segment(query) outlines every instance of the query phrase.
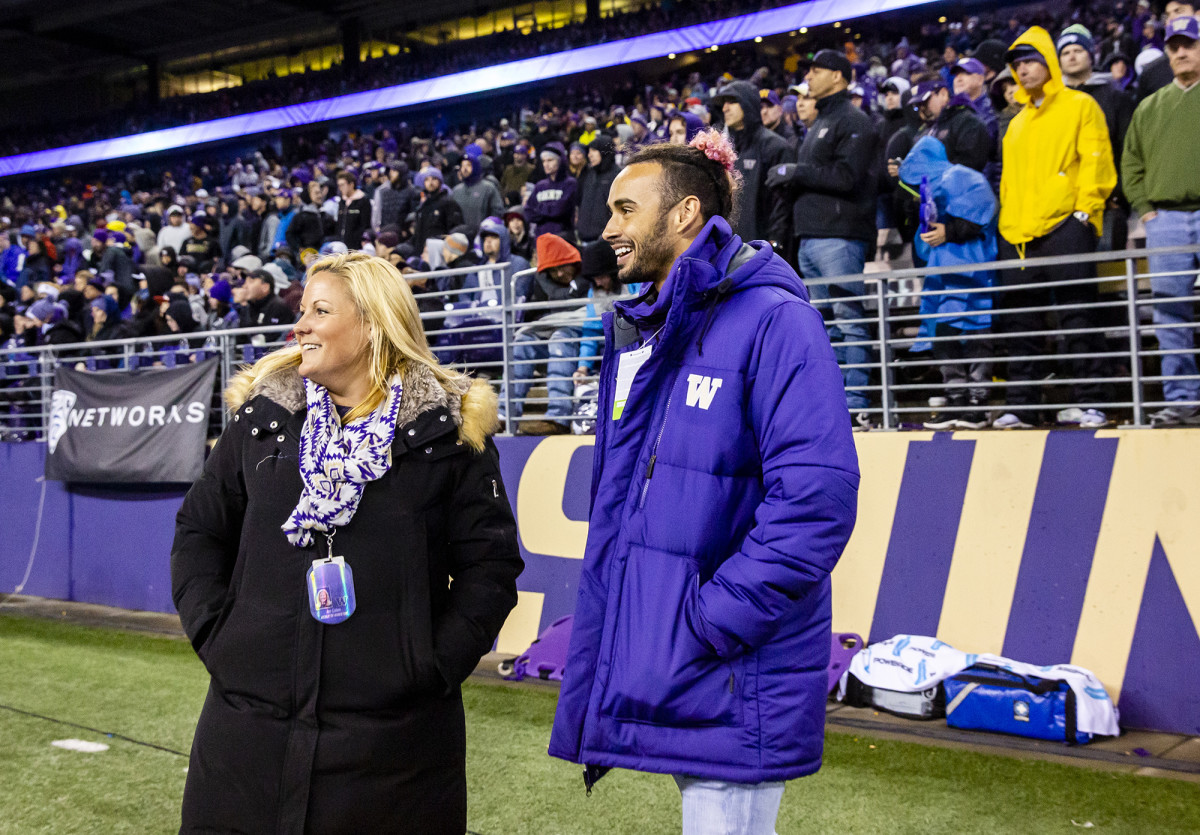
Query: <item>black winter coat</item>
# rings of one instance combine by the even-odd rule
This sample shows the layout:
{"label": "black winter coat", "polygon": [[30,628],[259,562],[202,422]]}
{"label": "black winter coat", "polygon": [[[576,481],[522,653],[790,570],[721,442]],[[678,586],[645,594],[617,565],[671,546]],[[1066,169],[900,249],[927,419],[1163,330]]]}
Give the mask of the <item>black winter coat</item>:
{"label": "black winter coat", "polygon": [[761,119],[761,101],[757,89],[746,82],[735,82],[722,89],[736,95],[743,112],[743,128],[732,133],[738,156],[735,166],[742,178],[742,186],[738,193],[738,215],[734,231],[745,240],[767,240],[784,245],[788,244],[790,229],[787,195],[784,190],[767,188],[766,178],[773,167],[793,160],[793,151],[784,138],[763,126]]}
{"label": "black winter coat", "polygon": [[319,206],[309,203],[301,206],[288,225],[285,235],[288,245],[297,256],[306,248],[319,249],[324,241],[326,229],[326,220],[328,216],[321,212]]}
{"label": "black winter coat", "polygon": [[435,195],[426,197],[415,212],[417,216],[414,234],[414,245],[419,249],[423,248],[426,240],[435,237],[443,237],[463,223],[463,214],[461,208],[448,189],[444,188]]}
{"label": "black winter coat", "polygon": [[[280,529],[302,495],[297,449],[305,415],[303,386],[291,369],[270,377],[237,411],[179,510],[172,556],[172,592],[186,632],[212,679],[195,734],[184,796],[181,832],[271,833],[455,833],[466,828],[465,733],[460,685],[489,649],[517,598],[515,581],[522,568],[510,506],[501,480],[497,452],[483,428],[494,422],[495,400],[478,382],[461,400],[446,393],[427,370],[406,376],[391,468],[365,488],[353,521],[336,532],[333,550],[352,568],[358,608],[344,623],[325,626],[310,616],[304,578],[312,560],[326,555],[326,537],[305,550],[291,546]],[[474,452],[466,436],[485,442],[484,452]]]}
{"label": "black winter coat", "polygon": [[356,191],[349,202],[339,197],[338,202],[338,213],[335,237],[342,241],[350,250],[360,250],[363,245],[363,236],[371,227],[371,203],[361,191]]}
{"label": "black winter coat", "polygon": [[591,242],[600,238],[611,216],[607,203],[612,184],[620,170],[615,162],[606,159],[598,166],[590,167],[584,171],[579,179],[579,197],[577,233],[582,242]]}
{"label": "black winter coat", "polygon": [[960,164],[978,171],[982,172],[992,158],[995,144],[987,127],[964,97],[955,96],[947,105],[936,121],[921,131],[920,135],[932,135],[944,144],[950,164]]}
{"label": "black winter coat", "polygon": [[799,238],[842,238],[872,242],[876,239],[877,133],[869,116],[851,102],[848,92],[843,91],[819,100],[817,104],[819,115],[807,132],[798,154],[798,162],[790,185],[800,193],[793,205],[794,233]]}

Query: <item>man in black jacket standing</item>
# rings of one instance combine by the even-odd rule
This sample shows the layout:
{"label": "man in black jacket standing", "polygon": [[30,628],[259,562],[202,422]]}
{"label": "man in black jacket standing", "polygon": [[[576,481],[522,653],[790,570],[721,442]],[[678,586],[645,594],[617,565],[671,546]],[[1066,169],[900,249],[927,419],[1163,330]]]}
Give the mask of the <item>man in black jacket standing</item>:
{"label": "man in black jacket standing", "polygon": [[713,101],[722,107],[725,126],[733,139],[738,156],[735,167],[740,172],[743,184],[738,194],[737,220],[734,231],[745,240],[767,240],[781,252],[788,242],[789,225],[786,195],[768,188],[765,181],[773,167],[788,162],[792,156],[786,141],[782,137],[763,126],[761,115],[761,100],[757,88],[748,82],[736,81],[722,87]]}
{"label": "man in black jacket standing", "polygon": [[607,204],[609,192],[613,182],[620,170],[616,163],[614,142],[609,136],[601,134],[596,136],[587,147],[589,166],[579,178],[579,199],[576,229],[581,242],[588,243],[598,240],[603,232],[611,214]]}
{"label": "man in black jacket standing", "polygon": [[444,183],[442,172],[434,166],[418,172],[416,182],[422,189],[422,201],[416,212],[417,217],[414,235],[414,244],[419,249],[423,248],[429,238],[441,238],[450,233],[452,229],[463,223],[462,210]]}
{"label": "man in black jacket standing", "polygon": [[982,172],[991,158],[994,144],[992,136],[983,120],[977,114],[968,94],[952,95],[943,79],[939,77],[921,81],[917,86],[910,101],[912,107],[917,109],[924,124],[918,136],[932,135],[944,144],[950,164],[959,164]]}
{"label": "man in black jacket standing", "polygon": [[[767,179],[767,187],[789,189],[797,194],[793,209],[793,230],[799,242],[798,261],[804,279],[862,274],[868,248],[876,236],[875,211],[878,173],[875,164],[878,137],[870,117],[852,104],[848,91],[852,70],[849,59],[834,50],[820,50],[814,57],[807,78],[809,92],[817,101],[818,116],[802,142],[796,163],[773,166]],[[813,302],[832,299],[832,320],[828,329],[838,363],[842,366],[848,405],[853,410],[867,409],[870,400],[864,388],[870,379],[867,367],[846,368],[847,364],[865,366],[871,359],[869,327],[861,322],[844,322],[864,318],[863,303],[852,299],[866,294],[862,279],[832,285],[816,284],[808,286]],[[864,411],[854,413],[855,428],[868,429],[872,422]],[[819,306],[828,318],[831,305]]]}
{"label": "man in black jacket standing", "polygon": [[363,243],[363,236],[370,226],[372,212],[370,202],[363,191],[359,190],[355,173],[344,170],[337,174],[337,187],[339,193],[337,203],[337,225],[336,238],[344,243],[350,250],[361,250]]}

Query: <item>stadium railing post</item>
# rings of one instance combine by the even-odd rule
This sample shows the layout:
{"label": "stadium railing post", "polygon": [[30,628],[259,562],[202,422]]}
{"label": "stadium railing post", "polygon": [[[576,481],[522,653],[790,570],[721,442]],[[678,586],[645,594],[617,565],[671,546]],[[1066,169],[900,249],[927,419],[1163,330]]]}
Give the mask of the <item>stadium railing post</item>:
{"label": "stadium railing post", "polygon": [[886,276],[879,276],[877,283],[878,307],[877,318],[880,372],[880,392],[882,415],[881,421],[883,429],[892,429],[891,396],[890,340],[888,309],[888,280]]}
{"label": "stadium railing post", "polygon": [[513,416],[511,390],[511,333],[514,326],[515,318],[513,309],[515,286],[517,275],[513,274],[511,281],[501,281],[502,329],[501,327],[502,357],[501,395],[504,405],[504,434],[511,435],[515,434],[515,425]]}
{"label": "stadium railing post", "polygon": [[39,358],[39,371],[40,383],[39,402],[41,434],[40,440],[46,440],[49,436],[49,432],[52,407],[51,399],[54,388],[54,378],[58,362],[53,349],[47,349]]}
{"label": "stadium railing post", "polygon": [[[234,350],[234,341],[232,337],[223,333],[219,338],[220,353],[219,378],[219,393],[224,393],[233,375],[233,365],[232,358]],[[222,400],[219,405],[220,424],[222,433],[227,426],[228,416]]]}
{"label": "stadium railing post", "polygon": [[1131,257],[1125,258],[1129,349],[1130,357],[1130,384],[1131,388],[1134,426],[1140,427],[1144,425],[1143,420],[1142,390],[1140,360],[1140,331],[1137,305],[1138,291],[1135,259]]}

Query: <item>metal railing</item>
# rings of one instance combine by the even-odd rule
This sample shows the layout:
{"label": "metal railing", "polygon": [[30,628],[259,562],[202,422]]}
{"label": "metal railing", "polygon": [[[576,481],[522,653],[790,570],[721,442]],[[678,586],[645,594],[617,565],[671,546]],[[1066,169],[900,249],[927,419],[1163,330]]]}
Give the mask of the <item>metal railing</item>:
{"label": "metal railing", "polygon": [[[872,332],[869,338],[835,342],[840,353],[856,348],[872,354],[867,362],[842,363],[844,373],[858,368],[871,375],[868,385],[846,385],[849,397],[866,397],[870,404],[851,409],[887,429],[920,427],[911,419],[933,411],[953,415],[980,411],[1029,417],[1072,408],[1103,410],[1112,424],[1134,427],[1148,426],[1151,411],[1168,407],[1199,407],[1200,399],[1167,400],[1162,392],[1163,383],[1179,383],[1183,388],[1200,386],[1200,374],[1162,374],[1161,358],[1187,354],[1195,356],[1195,349],[1164,349],[1157,343],[1160,330],[1188,330],[1194,336],[1197,327],[1192,290],[1200,246],[1129,250],[901,270],[806,280],[809,291],[820,296],[819,286],[834,287],[846,294],[812,302],[825,313],[829,329],[858,325]],[[956,296],[982,295],[991,300],[991,328],[940,336],[921,332],[921,324],[968,318],[969,312],[923,312],[911,302],[948,294]],[[949,290],[912,289],[912,279],[991,271],[997,276],[994,286]],[[1049,267],[1111,264],[1106,274],[1070,280],[1030,282],[1013,275]],[[966,367],[987,360],[993,366],[985,381],[949,383],[930,377],[940,367]],[[1192,269],[1157,273],[1141,267],[1151,256],[1186,255],[1192,257]],[[980,344],[982,357],[932,358],[933,345],[951,342]],[[1183,322],[1168,324],[1152,322],[1155,306],[1184,302],[1190,311]],[[1155,294],[1151,287],[1154,279],[1189,275],[1188,295]],[[966,388],[986,390],[988,400],[980,405],[940,402],[950,390]],[[1087,288],[1088,302],[1056,305],[1052,297],[1070,288]],[[1007,370],[1014,363],[1031,363],[1039,370],[1033,379],[1009,380]],[[1038,403],[1010,403],[1005,395],[1017,387],[1039,391]],[[1042,328],[1015,330],[1009,326],[1015,317],[1031,315],[1045,319]],[[1051,298],[1048,304],[1018,304],[1013,297],[1033,291]],[[1076,399],[1070,389],[1104,389],[1108,395],[1101,399]],[[1012,350],[1014,342],[1042,341],[1044,348],[1031,354]],[[828,315],[835,304],[857,308],[857,316],[836,318]],[[1082,361],[1094,363],[1093,373],[1073,377],[1069,372]],[[1066,343],[1092,342],[1097,348],[1071,351]],[[1082,326],[1062,327],[1065,318]]]}
{"label": "metal railing", "polygon": [[[1200,375],[1162,373],[1162,358],[1194,353],[1194,349],[1161,348],[1156,335],[1164,330],[1197,330],[1194,312],[1177,323],[1153,323],[1153,310],[1160,305],[1194,301],[1193,295],[1152,295],[1150,279],[1197,274],[1195,270],[1153,273],[1141,266],[1147,256],[1186,254],[1198,259],[1200,247],[1190,246],[902,270],[809,280],[805,284],[819,297],[823,286],[837,289],[835,298],[813,300],[831,329],[857,326],[867,337],[834,342],[840,354],[859,348],[866,360],[841,363],[844,372],[862,371],[868,381],[847,386],[848,398],[867,400],[851,409],[884,429],[918,428],[931,410],[952,416],[980,411],[1028,416],[1071,407],[1103,410],[1113,424],[1146,427],[1152,411],[1167,406],[1200,406],[1198,400],[1168,401],[1161,392],[1164,381],[1200,386]],[[588,298],[531,303],[518,296],[518,285],[535,273],[531,269],[487,286],[419,292],[418,300],[436,299],[440,307],[420,314],[430,345],[441,362],[489,380],[499,393],[507,433],[519,432],[524,423],[547,420],[582,432],[594,418],[596,371],[604,348],[597,315],[587,316]],[[55,369],[63,364],[101,373],[220,357],[218,387],[223,390],[237,369],[282,344],[291,325],[0,350],[0,439],[21,440],[43,438]],[[921,311],[921,301],[946,292],[922,288],[926,276],[996,270],[996,286],[953,290],[956,296],[986,295],[992,301],[990,330],[921,334],[922,326],[965,317],[962,312]],[[1005,272],[1083,263],[1120,265],[1097,277],[1033,283],[1006,283]],[[506,274],[506,263],[420,274],[428,281],[485,273]],[[947,383],[938,372],[990,361],[988,375]],[[1070,305],[1054,304],[1054,294],[1073,287],[1089,288],[1087,301]],[[1011,303],[1014,292],[1044,291],[1050,303],[1018,306]],[[933,356],[936,345],[979,346],[974,356]],[[1010,382],[1005,371],[1013,363],[1032,364],[1035,379]],[[1017,385],[1040,394],[1036,403],[1006,403],[1008,392]],[[966,388],[986,393],[986,403],[949,402],[949,395]],[[592,370],[577,377],[580,347],[593,342]],[[1018,331],[1008,327],[1015,316],[1042,316],[1042,326]],[[223,428],[226,416],[215,391],[210,425],[214,433]],[[1079,388],[1104,389],[1105,397],[1072,398]],[[1017,342],[1042,348],[1024,353],[1012,350]],[[1091,373],[1074,376],[1083,360],[1092,364]],[[854,315],[831,316],[835,303]],[[1076,326],[1063,328],[1064,317]]]}

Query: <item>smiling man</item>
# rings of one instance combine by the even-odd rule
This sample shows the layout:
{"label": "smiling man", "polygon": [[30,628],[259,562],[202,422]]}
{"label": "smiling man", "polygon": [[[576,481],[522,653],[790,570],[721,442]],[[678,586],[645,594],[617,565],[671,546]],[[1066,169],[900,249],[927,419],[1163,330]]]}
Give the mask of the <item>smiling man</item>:
{"label": "smiling man", "polygon": [[612,766],[673,775],[683,795],[683,832],[773,833],[785,781],[816,772],[821,763],[830,627],[830,574],[849,537],[855,520],[858,470],[841,379],[822,321],[795,272],[762,241],[746,244],[730,230],[729,216],[737,204],[733,149],[719,133],[706,130],[686,146],[658,144],[641,151],[615,180],[608,200],[613,213],[603,236],[616,251],[619,282],[649,285],[640,298],[618,302],[604,318],[605,352],[601,365],[590,524],[568,658],[549,753],[584,765],[587,789]]}

